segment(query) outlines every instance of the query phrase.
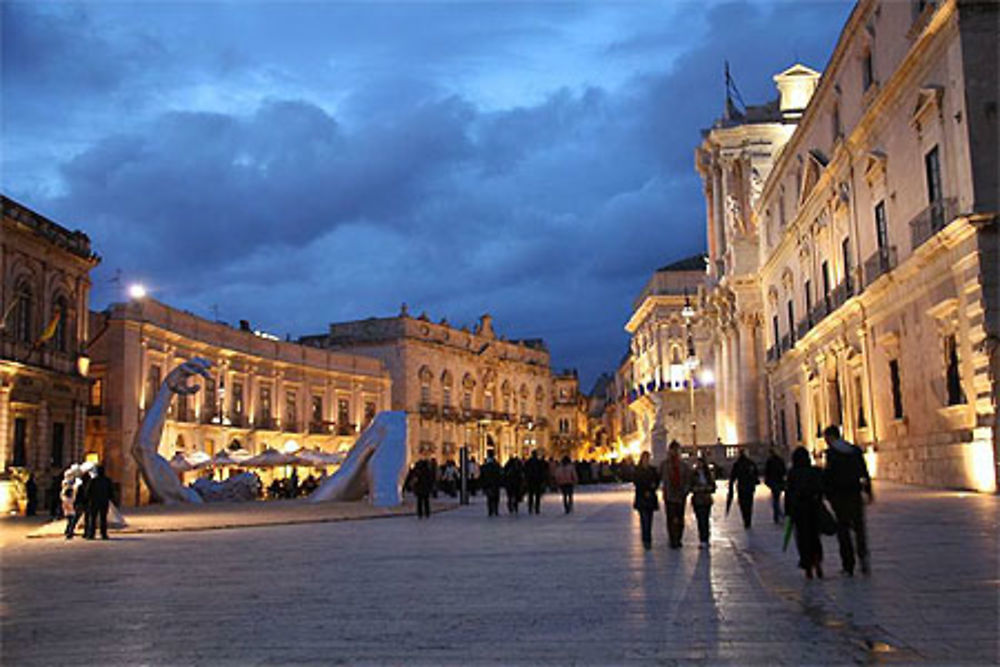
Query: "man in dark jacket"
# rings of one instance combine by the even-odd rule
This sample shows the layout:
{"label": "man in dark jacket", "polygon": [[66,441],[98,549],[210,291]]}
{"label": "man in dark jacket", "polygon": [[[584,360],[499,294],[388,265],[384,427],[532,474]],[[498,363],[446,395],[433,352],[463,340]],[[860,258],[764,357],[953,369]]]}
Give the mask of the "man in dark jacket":
{"label": "man in dark jacket", "polygon": [[748,457],[744,448],[740,448],[738,457],[732,468],[727,501],[727,511],[731,502],[734,484],[736,487],[737,497],[745,529],[751,528],[755,488],[759,482],[759,473],[756,464]]}
{"label": "man in dark jacket", "polygon": [[425,459],[420,459],[415,464],[412,472],[413,478],[411,483],[412,489],[417,501],[417,518],[430,518],[431,513],[430,504],[430,497],[433,491],[435,484],[435,474],[432,461]]}
{"label": "man in dark jacket", "polygon": [[849,576],[853,576],[856,561],[855,554],[860,561],[861,569],[864,574],[870,573],[862,492],[866,494],[869,502],[873,500],[870,477],[861,448],[842,439],[838,426],[829,426],[824,431],[824,438],[828,446],[826,453],[826,464],[824,472],[824,493],[829,500],[837,520],[837,533],[843,572]]}
{"label": "man in dark jacket", "polygon": [[781,523],[782,516],[781,507],[781,496],[785,488],[786,478],[786,466],[783,458],[778,455],[776,451],[772,448],[768,459],[765,464],[765,483],[771,491],[772,503],[773,521],[777,524]]}
{"label": "man in dark jacket", "polygon": [[499,501],[503,475],[499,464],[496,460],[493,450],[487,451],[487,460],[480,466],[479,473],[479,485],[487,499],[488,511],[488,516],[499,516]]}
{"label": "man in dark jacket", "polygon": [[548,466],[547,462],[539,457],[537,449],[532,452],[531,457],[524,463],[524,474],[528,495],[528,509],[529,513],[540,514],[540,501],[548,479]]}
{"label": "man in dark jacket", "polygon": [[109,539],[107,529],[107,517],[110,505],[113,499],[114,489],[112,482],[106,475],[103,466],[96,466],[95,475],[87,487],[86,496],[87,510],[85,539],[94,539],[99,522],[101,538],[105,540]]}

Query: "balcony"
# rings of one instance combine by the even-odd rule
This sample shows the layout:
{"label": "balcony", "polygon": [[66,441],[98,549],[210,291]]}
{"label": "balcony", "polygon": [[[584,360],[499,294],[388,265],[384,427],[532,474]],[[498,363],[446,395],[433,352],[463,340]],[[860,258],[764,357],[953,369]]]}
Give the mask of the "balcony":
{"label": "balcony", "polygon": [[884,274],[895,268],[897,264],[897,254],[895,246],[881,247],[867,259],[864,264],[864,285],[867,287]]}
{"label": "balcony", "polygon": [[311,421],[308,426],[308,432],[311,434],[328,434],[330,431],[329,427],[321,421]]}
{"label": "balcony", "polygon": [[913,250],[919,247],[956,217],[957,213],[957,198],[945,198],[927,207],[910,222],[911,236],[911,246]]}
{"label": "balcony", "polygon": [[299,426],[297,420],[289,418],[287,418],[283,421],[281,430],[284,432],[295,433],[299,432]]}
{"label": "balcony", "polygon": [[446,405],[441,408],[441,412],[442,416],[445,420],[450,420],[457,421],[459,418],[459,411],[453,407],[448,405]]}
{"label": "balcony", "polygon": [[247,426],[247,419],[245,415],[235,413],[230,416],[229,421],[229,425],[235,428],[242,428]]}
{"label": "balcony", "polygon": [[337,436],[351,436],[356,434],[356,429],[354,424],[346,423],[337,424],[336,431]]}
{"label": "balcony", "polygon": [[438,413],[438,407],[434,404],[425,402],[421,402],[419,406],[419,411],[421,416],[425,418],[432,419],[437,417]]}

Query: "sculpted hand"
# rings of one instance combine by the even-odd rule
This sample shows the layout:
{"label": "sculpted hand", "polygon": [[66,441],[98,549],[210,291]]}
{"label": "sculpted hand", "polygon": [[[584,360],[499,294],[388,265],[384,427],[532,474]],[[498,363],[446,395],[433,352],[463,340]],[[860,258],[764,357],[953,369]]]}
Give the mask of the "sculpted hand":
{"label": "sculpted hand", "polygon": [[208,370],[211,366],[211,362],[207,359],[195,357],[172,370],[167,376],[165,382],[168,387],[172,392],[183,395],[192,395],[200,389],[197,385],[190,385],[187,383],[188,379],[197,374],[207,379],[212,379]]}

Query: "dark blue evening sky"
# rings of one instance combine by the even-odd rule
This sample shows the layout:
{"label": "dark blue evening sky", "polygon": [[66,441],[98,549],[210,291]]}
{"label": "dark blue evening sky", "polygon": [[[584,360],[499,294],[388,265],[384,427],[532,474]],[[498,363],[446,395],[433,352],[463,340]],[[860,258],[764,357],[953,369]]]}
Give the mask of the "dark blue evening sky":
{"label": "dark blue evening sky", "polygon": [[104,262],[93,274],[92,308],[123,298],[123,284],[143,281],[157,300],[232,323],[242,318],[278,335],[322,332],[328,322],[395,314],[404,300],[413,312],[463,325],[490,311],[502,335],[546,338],[556,367],[579,367],[586,390],[598,372],[614,369],[625,349],[631,302],[655,268],[704,249],[704,208],[692,151],[724,104],[723,61],[728,59],[743,97],[752,104],[775,97],[771,76],[797,60],[822,70],[852,5],[844,2],[435,2],[132,2],[4,2],[2,6],[2,191],[63,225],[87,231]]}

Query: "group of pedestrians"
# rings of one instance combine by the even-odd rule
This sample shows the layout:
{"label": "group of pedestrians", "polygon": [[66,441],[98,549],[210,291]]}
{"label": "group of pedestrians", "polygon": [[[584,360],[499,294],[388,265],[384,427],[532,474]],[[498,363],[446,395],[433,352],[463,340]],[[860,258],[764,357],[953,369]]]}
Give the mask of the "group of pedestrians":
{"label": "group of pedestrians", "polygon": [[[507,512],[511,515],[519,515],[521,503],[526,501],[528,514],[540,514],[542,499],[546,491],[551,488],[561,491],[564,514],[573,512],[574,490],[579,481],[577,466],[568,456],[559,461],[542,458],[536,449],[525,460],[513,455],[502,467],[491,449],[481,467],[471,458],[469,464],[475,466],[474,473],[470,468],[467,480],[471,494],[480,489],[486,498],[488,516],[499,516],[501,492],[505,492]],[[457,479],[452,480],[452,473],[438,471],[433,459],[423,458],[416,461],[411,468],[403,486],[416,497],[418,518],[430,518],[430,499],[439,490],[454,496],[452,489],[457,487]],[[445,469],[451,467],[446,462]]]}
{"label": "group of pedestrians", "polygon": [[[823,433],[827,444],[825,468],[814,466],[809,453],[803,446],[793,450],[791,470],[773,449],[764,466],[764,481],[771,493],[772,517],[775,524],[787,521],[787,531],[794,531],[800,566],[807,578],[822,577],[823,550],[821,535],[837,535],[843,573],[852,577],[857,566],[867,575],[870,568],[864,512],[864,495],[870,503],[873,497],[870,477],[861,448],[842,439],[838,426],[829,426]],[[632,477],[635,495],[633,507],[639,513],[642,544],[648,550],[652,545],[652,515],[660,509],[656,489],[661,488],[666,517],[669,546],[673,549],[681,548],[686,500],[689,495],[697,522],[700,547],[709,546],[710,530],[709,521],[716,483],[712,470],[706,461],[700,458],[691,466],[681,458],[679,442],[674,441],[669,444],[667,459],[657,469],[651,465],[649,452],[643,453]],[[727,515],[735,494],[745,530],[751,529],[755,489],[759,482],[759,469],[742,448],[731,472],[726,507]]]}
{"label": "group of pedestrians", "polygon": [[114,498],[114,486],[110,478],[106,476],[104,467],[99,465],[91,468],[84,469],[79,466],[73,466],[65,474],[61,487],[62,510],[67,522],[65,530],[66,540],[73,539],[80,517],[84,519],[84,539],[94,540],[99,529],[102,540],[108,540],[108,513]]}

